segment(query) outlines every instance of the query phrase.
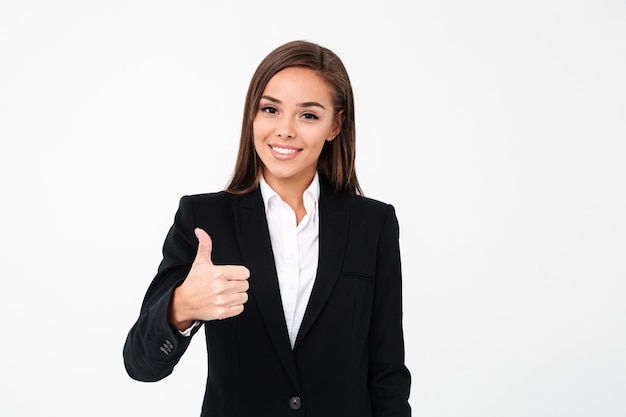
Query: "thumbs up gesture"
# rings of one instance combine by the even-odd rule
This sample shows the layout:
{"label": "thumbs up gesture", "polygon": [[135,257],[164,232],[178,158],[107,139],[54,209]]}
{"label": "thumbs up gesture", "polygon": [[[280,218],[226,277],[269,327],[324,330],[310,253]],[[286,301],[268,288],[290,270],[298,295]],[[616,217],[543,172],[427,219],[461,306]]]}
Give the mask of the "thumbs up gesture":
{"label": "thumbs up gesture", "polygon": [[211,258],[212,248],[212,241],[209,235],[202,229],[196,228],[194,232],[198,240],[198,250],[190,271],[182,285],[175,289],[169,313],[169,320],[181,331],[189,328],[195,320],[207,321],[232,317],[241,313],[248,298],[247,291],[249,287],[248,279],[251,274],[246,267],[239,265],[214,265]]}

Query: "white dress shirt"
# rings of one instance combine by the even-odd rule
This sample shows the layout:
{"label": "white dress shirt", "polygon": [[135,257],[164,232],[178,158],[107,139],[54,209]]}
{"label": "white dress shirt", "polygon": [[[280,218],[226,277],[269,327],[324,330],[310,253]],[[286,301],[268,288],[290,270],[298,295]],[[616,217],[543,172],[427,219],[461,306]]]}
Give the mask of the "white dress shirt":
{"label": "white dress shirt", "polygon": [[319,236],[319,220],[318,203],[320,190],[318,173],[303,194],[303,198],[306,214],[300,222],[296,225],[296,215],[292,208],[282,200],[278,194],[272,189],[261,176],[260,187],[265,207],[266,215],[279,285],[284,314],[291,344],[293,348],[309,299],[317,271],[319,252],[318,240]]}

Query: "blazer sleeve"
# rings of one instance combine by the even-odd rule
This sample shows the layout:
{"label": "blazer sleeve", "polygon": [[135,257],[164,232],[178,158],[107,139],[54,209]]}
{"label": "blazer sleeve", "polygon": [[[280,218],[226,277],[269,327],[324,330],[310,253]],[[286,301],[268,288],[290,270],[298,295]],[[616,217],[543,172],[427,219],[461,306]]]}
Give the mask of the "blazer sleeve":
{"label": "blazer sleeve", "polygon": [[[124,365],[129,376],[134,379],[142,381],[157,381],[169,375],[186,350],[192,338],[183,336],[168,320],[168,312],[174,289],[182,283],[189,272],[197,251],[197,240],[193,232],[195,222],[191,196],[181,198],[174,222],[168,233],[163,246],[163,257],[156,274],[144,297],[138,318],[128,333],[123,350]],[[196,326],[192,331],[191,337],[199,330],[200,326]]]}
{"label": "blazer sleeve", "polygon": [[407,417],[411,415],[411,409],[408,400],[410,391],[411,377],[409,371],[405,365],[404,336],[403,337],[402,283],[401,264],[399,242],[399,227],[394,207],[388,204],[386,216],[382,229],[378,246],[374,300],[369,342],[370,350],[370,364],[369,389],[372,403],[373,415],[378,417],[387,416],[402,416]]}

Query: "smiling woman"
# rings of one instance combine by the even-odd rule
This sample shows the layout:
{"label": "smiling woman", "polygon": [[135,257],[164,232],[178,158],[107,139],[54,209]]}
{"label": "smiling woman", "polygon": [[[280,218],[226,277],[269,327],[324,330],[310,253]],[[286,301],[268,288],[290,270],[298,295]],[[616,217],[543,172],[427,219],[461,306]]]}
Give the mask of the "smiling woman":
{"label": "smiling woman", "polygon": [[332,51],[311,42],[295,41],[278,47],[261,62],[251,81],[246,99],[238,158],[230,184],[224,191],[183,197],[163,247],[163,257],[155,277],[144,298],[140,315],[128,334],[124,348],[124,363],[131,378],[144,381],[158,381],[171,373],[200,327],[204,325],[209,370],[201,416],[280,416],[298,410],[309,417],[409,416],[410,374],[405,364],[402,318],[402,284],[397,219],[392,205],[363,197],[355,172],[355,136],[353,95],[349,77],[340,59]]}
{"label": "smiling woman", "polygon": [[333,110],[331,93],[327,83],[312,70],[307,68],[291,67],[278,72],[268,83],[259,104],[259,109],[254,119],[253,128],[255,150],[263,164],[263,176],[265,180],[295,212],[298,224],[306,212],[302,200],[302,194],[309,185],[317,170],[318,159],[325,143],[334,139],[341,128],[341,118],[342,110],[337,111]]}

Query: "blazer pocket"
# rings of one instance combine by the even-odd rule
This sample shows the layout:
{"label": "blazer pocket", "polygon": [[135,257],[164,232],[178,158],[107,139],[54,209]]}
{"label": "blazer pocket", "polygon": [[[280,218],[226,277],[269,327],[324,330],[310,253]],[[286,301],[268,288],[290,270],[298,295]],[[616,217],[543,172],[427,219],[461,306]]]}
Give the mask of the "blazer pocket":
{"label": "blazer pocket", "polygon": [[371,303],[371,299],[373,295],[373,285],[374,279],[372,275],[370,274],[358,272],[343,272],[339,284],[341,288],[342,298],[344,301],[351,300],[355,308],[352,313],[359,313]]}
{"label": "blazer pocket", "polygon": [[346,278],[360,280],[368,282],[372,281],[373,277],[371,274],[359,272],[344,272],[343,271],[342,276]]}
{"label": "blazer pocket", "polygon": [[362,341],[367,340],[368,331],[370,320],[373,291],[373,275],[361,272],[342,272],[341,284],[346,292],[343,298],[346,310],[346,319],[349,319],[351,345],[355,358],[357,353],[355,350],[358,346],[362,346]]}

